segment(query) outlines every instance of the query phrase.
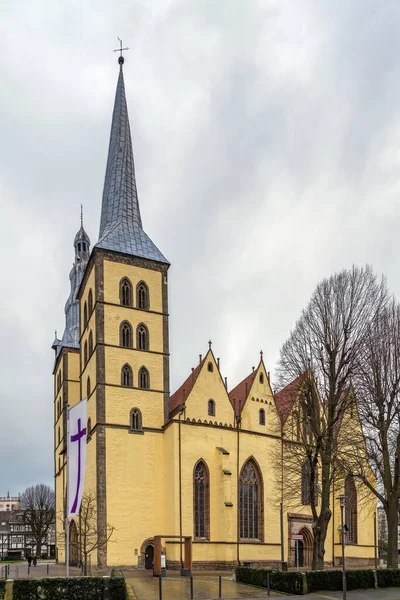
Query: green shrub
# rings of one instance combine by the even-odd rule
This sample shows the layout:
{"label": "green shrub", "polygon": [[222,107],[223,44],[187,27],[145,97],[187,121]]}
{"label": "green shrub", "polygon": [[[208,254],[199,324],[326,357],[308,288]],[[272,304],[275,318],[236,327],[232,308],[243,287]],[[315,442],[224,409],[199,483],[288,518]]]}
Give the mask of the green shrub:
{"label": "green shrub", "polygon": [[22,579],[14,581],[13,592],[13,600],[83,600],[98,600],[102,598],[104,585],[103,578],[99,577],[80,577],[78,578],[53,578],[33,580]]}
{"label": "green shrub", "polygon": [[386,587],[400,587],[400,569],[393,569],[389,568],[387,569],[378,569],[377,574],[378,586],[383,588]]}
{"label": "green shrub", "polygon": [[4,580],[0,580],[0,600],[3,600],[5,596],[5,582]]}
{"label": "green shrub", "polygon": [[[324,590],[329,591],[338,591],[342,590],[342,570],[322,570],[320,571],[311,571],[306,573],[308,592],[311,593]],[[374,588],[374,578],[372,570],[346,570],[346,581],[348,590],[363,589]]]}
{"label": "green shrub", "polygon": [[127,598],[125,579],[120,569],[112,569],[110,582],[109,586],[110,592],[110,600],[126,600]]}
{"label": "green shrub", "polygon": [[261,587],[267,587],[267,576],[270,575],[270,587],[275,590],[295,594],[302,594],[302,577],[300,573],[294,572],[271,571],[273,570],[244,567],[236,567],[236,577],[237,581],[244,583]]}

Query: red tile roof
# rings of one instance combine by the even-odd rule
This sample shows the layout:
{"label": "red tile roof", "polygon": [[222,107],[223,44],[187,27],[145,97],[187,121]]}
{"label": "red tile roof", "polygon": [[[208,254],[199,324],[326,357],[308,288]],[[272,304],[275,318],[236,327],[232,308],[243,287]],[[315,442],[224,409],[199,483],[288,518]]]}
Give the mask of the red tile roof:
{"label": "red tile roof", "polygon": [[295,401],[300,388],[300,386],[305,374],[302,374],[284,388],[278,392],[274,394],[274,398],[277,410],[281,420],[282,425],[285,423],[292,410]]}
{"label": "red tile roof", "polygon": [[256,369],[234,388],[228,394],[235,413],[235,415],[241,414],[242,411],[248,396],[250,392],[251,387],[257,374],[258,369]]}
{"label": "red tile roof", "polygon": [[207,354],[192,372],[182,385],[178,389],[169,399],[169,409],[170,415],[179,405],[183,404],[193,388],[198,376],[199,375],[207,357]]}

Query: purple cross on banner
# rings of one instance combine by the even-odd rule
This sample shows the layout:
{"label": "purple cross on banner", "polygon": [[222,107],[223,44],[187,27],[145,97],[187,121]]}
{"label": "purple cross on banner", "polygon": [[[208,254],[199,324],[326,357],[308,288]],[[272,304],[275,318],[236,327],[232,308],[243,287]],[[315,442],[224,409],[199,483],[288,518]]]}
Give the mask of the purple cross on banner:
{"label": "purple cross on banner", "polygon": [[81,425],[86,423],[87,409],[87,400],[84,399],[69,410],[69,431],[67,452],[68,470],[68,516],[77,516],[79,513],[84,486],[84,482],[86,459],[86,427]]}

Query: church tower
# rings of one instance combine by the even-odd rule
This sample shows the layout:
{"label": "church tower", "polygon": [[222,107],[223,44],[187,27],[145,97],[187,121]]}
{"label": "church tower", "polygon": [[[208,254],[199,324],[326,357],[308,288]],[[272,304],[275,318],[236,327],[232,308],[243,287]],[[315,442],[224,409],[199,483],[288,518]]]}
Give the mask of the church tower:
{"label": "church tower", "polygon": [[[91,559],[101,565],[118,563],[118,555],[130,553],[134,564],[134,549],[145,534],[140,516],[146,512],[149,497],[161,497],[163,484],[161,471],[157,471],[158,457],[162,456],[163,426],[168,417],[169,383],[169,360],[167,274],[169,263],[143,229],[139,206],[123,72],[123,56],[119,60],[119,73],[115,98],[103,194],[99,238],[93,249],[79,290],[80,312],[80,377],[82,397],[88,396],[88,424],[87,465],[85,491],[97,499],[97,526],[100,539],[106,539],[107,523],[115,527],[113,543],[102,545]],[[161,515],[154,515],[154,528],[162,530]]]}
{"label": "church tower", "polygon": [[75,259],[70,274],[70,294],[65,305],[65,328],[61,340],[56,335],[52,347],[55,351],[54,380],[54,463],[56,506],[56,534],[59,535],[63,521],[60,517],[64,513],[65,505],[64,493],[66,481],[66,406],[73,406],[81,400],[80,385],[80,371],[79,350],[80,342],[79,307],[78,290],[83,278],[90,254],[90,240],[83,226],[83,216],[81,212],[81,226],[74,239]]}

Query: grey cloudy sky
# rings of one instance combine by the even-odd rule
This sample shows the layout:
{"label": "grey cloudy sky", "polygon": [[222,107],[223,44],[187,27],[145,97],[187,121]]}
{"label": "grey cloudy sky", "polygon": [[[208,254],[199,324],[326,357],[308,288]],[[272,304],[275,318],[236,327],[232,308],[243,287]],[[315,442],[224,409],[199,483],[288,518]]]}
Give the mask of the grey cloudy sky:
{"label": "grey cloudy sky", "polygon": [[118,34],[130,48],[126,55],[125,80],[135,157],[138,188],[144,228],[170,262],[170,317],[172,392],[188,374],[210,339],[231,387],[249,373],[263,348],[267,369],[274,371],[279,349],[319,279],[340,268],[368,262],[388,276],[389,286],[400,296],[398,257],[400,214],[400,27],[399,1],[245,0],[14,0],[0,5],[0,241],[2,255],[0,309],[1,352],[0,369],[0,493],[15,493],[38,481],[53,483],[53,386],[52,377],[54,328],[62,334],[73,252],[72,242],[79,225],[80,204],[84,203],[85,225],[93,244],[97,239],[109,132],[118,68],[113,50]]}

